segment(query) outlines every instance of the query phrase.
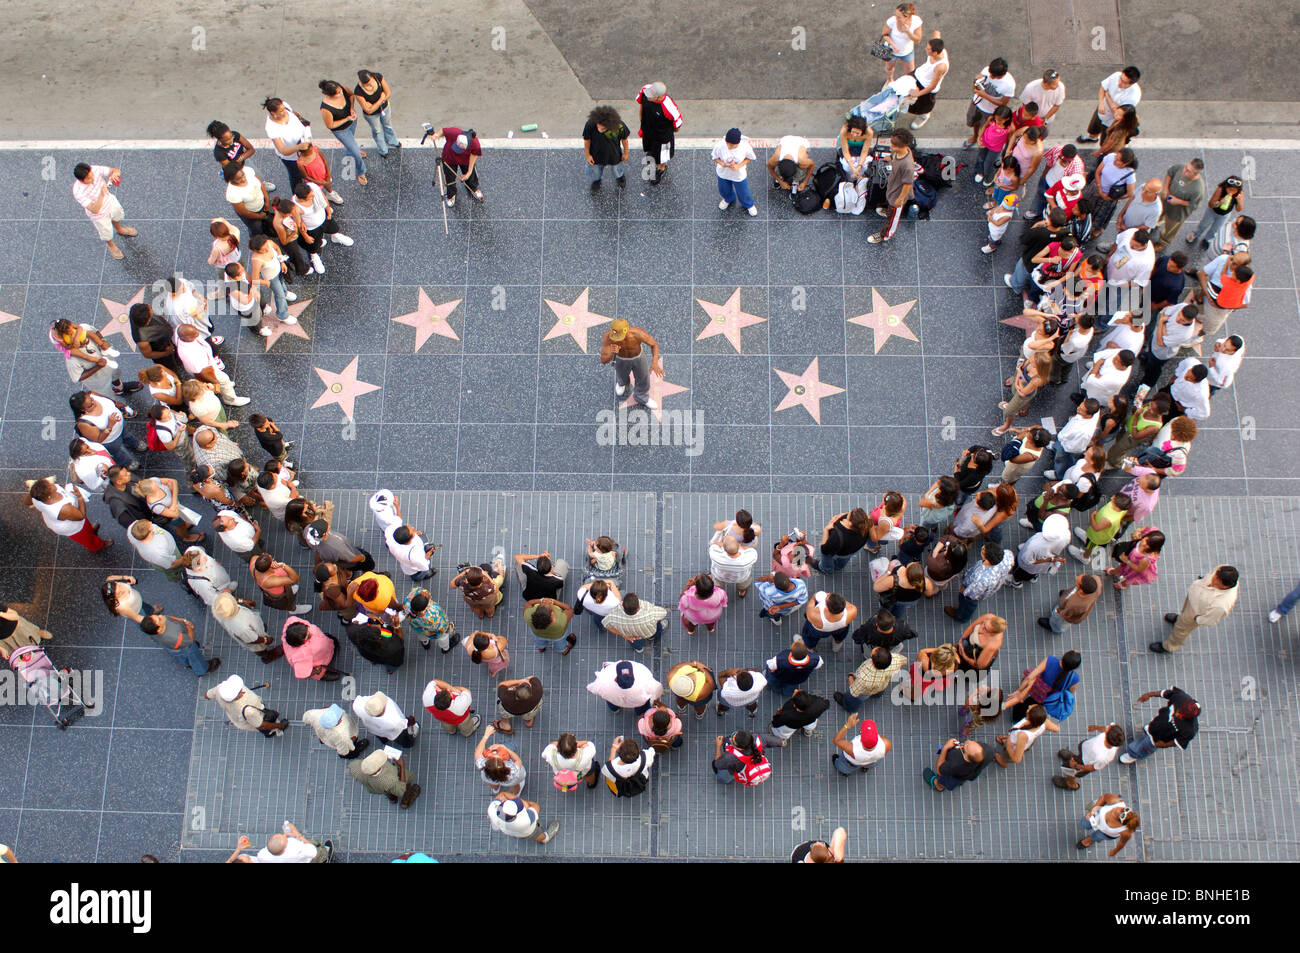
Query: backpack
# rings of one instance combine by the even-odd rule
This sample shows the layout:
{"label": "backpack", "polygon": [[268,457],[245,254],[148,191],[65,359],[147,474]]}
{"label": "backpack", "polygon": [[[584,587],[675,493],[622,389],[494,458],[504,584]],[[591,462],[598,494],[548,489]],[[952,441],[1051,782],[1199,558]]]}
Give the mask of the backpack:
{"label": "backpack", "polygon": [[149,450],[154,451],[166,451],[167,447],[163,443],[157,431],[154,420],[150,419],[146,423],[146,444]]}
{"label": "backpack", "polygon": [[1091,477],[1090,482],[1090,488],[1085,492],[1081,494],[1071,504],[1073,510],[1081,512],[1091,510],[1101,502],[1101,489],[1099,483],[1099,477]]}
{"label": "backpack", "polygon": [[948,169],[949,175],[945,175],[945,165],[951,161],[948,157],[941,153],[930,153],[917,157],[917,163],[920,169],[917,180],[924,180],[936,189],[944,189],[953,187],[956,176],[963,167],[964,163],[957,162]]}
{"label": "backpack", "polygon": [[929,213],[934,207],[937,201],[937,192],[934,186],[927,180],[923,178],[917,178],[913,183],[911,200],[923,214],[919,217],[928,218]]}
{"label": "backpack", "polygon": [[610,769],[610,776],[606,776],[606,785],[616,797],[634,797],[643,793],[648,789],[648,778],[644,772],[645,764],[644,751],[639,757],[637,764],[638,771],[630,777],[623,777]]}
{"label": "backpack", "polygon": [[871,183],[869,178],[863,176],[856,183],[845,180],[839,184],[834,201],[835,212],[846,214],[859,215],[865,210]]}
{"label": "backpack", "polygon": [[838,190],[839,184],[845,180],[845,175],[838,161],[826,163],[817,168],[813,176],[811,185],[814,191],[819,195],[823,202],[834,199]]}
{"label": "backpack", "polygon": [[736,782],[743,786],[750,787],[756,786],[768,780],[772,775],[772,769],[770,761],[763,755],[761,742],[755,739],[755,754],[751,756],[745,755],[731,743],[727,743],[724,750],[741,761],[743,766],[741,770],[732,774]]}
{"label": "backpack", "polygon": [[810,184],[810,187],[796,191],[792,193],[792,203],[795,209],[802,214],[811,214],[822,209],[822,198],[816,191],[814,186]]}

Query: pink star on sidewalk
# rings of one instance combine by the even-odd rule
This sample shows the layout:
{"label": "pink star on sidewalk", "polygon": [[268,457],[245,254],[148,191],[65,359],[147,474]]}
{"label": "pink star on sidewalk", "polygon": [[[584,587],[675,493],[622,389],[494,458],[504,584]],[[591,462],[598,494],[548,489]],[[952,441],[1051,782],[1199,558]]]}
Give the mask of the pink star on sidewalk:
{"label": "pink star on sidewalk", "polygon": [[128,347],[133,351],[137,350],[130,331],[129,316],[130,307],[138,303],[142,303],[146,287],[142,286],[128,302],[124,304],[105,298],[101,298],[101,302],[110,314],[110,321],[99,329],[106,338],[116,334],[122,336]]}
{"label": "pink star on sidewalk", "polygon": [[697,341],[719,335],[725,336],[739,354],[742,350],[741,343],[742,332],[745,327],[764,322],[768,319],[741,311],[740,303],[740,288],[738,287],[725,303],[720,305],[697,298],[696,300],[709,316],[710,320],[705,329],[698,335]]}
{"label": "pink star on sidewalk", "polygon": [[1000,319],[1000,323],[1026,331],[1030,331],[1037,327],[1039,322],[1029,317],[1022,313],[1011,317]]}
{"label": "pink star on sidewalk", "polygon": [[874,353],[878,353],[891,336],[897,336],[919,343],[913,332],[902,321],[916,303],[915,299],[896,305],[889,305],[873,286],[872,291],[873,306],[870,312],[850,318],[848,322],[873,329],[874,335]]}
{"label": "pink star on sidewalk", "polygon": [[326,406],[332,403],[338,405],[347,419],[354,419],[355,400],[358,396],[380,390],[380,386],[361,381],[357,379],[359,356],[355,356],[341,373],[335,373],[319,368],[313,368],[327,388],[310,409]]}
{"label": "pink star on sidewalk", "polygon": [[[650,374],[649,397],[659,405],[658,409],[651,411],[656,419],[662,421],[662,411],[665,398],[689,391],[691,389],[668,382],[665,378]],[[622,406],[629,407],[639,406],[629,393],[628,399],[624,400]]]}
{"label": "pink star on sidewalk", "polygon": [[410,313],[393,317],[391,321],[412,327],[416,331],[414,351],[418,352],[431,336],[437,335],[455,340],[460,339],[447,320],[449,316],[461,302],[461,298],[435,305],[421,286],[418,290],[417,309]]}
{"label": "pink star on sidewalk", "polygon": [[21,320],[21,316],[2,311],[0,311],[0,325],[2,325],[15,321]]}
{"label": "pink star on sidewalk", "polygon": [[777,412],[801,406],[808,412],[815,422],[820,425],[820,399],[844,392],[845,389],[821,381],[819,377],[819,358],[815,357],[802,375],[775,369],[788,388],[788,392],[776,408]]}
{"label": "pink star on sidewalk", "polygon": [[[265,340],[265,351],[267,351],[284,336],[291,336],[309,340],[309,335],[299,322],[288,324],[281,322],[272,314],[263,319],[272,332]],[[314,299],[301,299],[288,305],[288,311],[291,316],[298,319]]]}
{"label": "pink star on sidewalk", "polygon": [[609,322],[609,317],[590,311],[588,305],[589,288],[585,288],[571,306],[544,298],[557,318],[556,323],[545,336],[543,340],[550,340],[567,335],[572,337],[584,354],[588,351],[588,329]]}

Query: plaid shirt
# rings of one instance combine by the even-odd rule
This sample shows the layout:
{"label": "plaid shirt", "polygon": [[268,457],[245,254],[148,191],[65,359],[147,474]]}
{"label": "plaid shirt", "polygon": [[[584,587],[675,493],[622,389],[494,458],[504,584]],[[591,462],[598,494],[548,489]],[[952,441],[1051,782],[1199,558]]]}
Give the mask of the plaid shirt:
{"label": "plaid shirt", "polygon": [[642,603],[636,615],[628,615],[620,604],[604,618],[603,625],[607,630],[620,635],[630,641],[638,639],[648,639],[655,636],[659,622],[667,617],[668,612],[665,608],[651,604]]}
{"label": "plaid shirt", "polygon": [[968,598],[978,601],[995,593],[1010,579],[1016,553],[1009,549],[1004,551],[1001,562],[993,566],[986,565],[982,559],[966,569],[964,573],[962,594]]}
{"label": "plaid shirt", "polygon": [[886,690],[907,661],[906,656],[892,652],[890,665],[884,670],[877,669],[869,657],[855,671],[849,689],[850,694],[856,698],[875,696]]}

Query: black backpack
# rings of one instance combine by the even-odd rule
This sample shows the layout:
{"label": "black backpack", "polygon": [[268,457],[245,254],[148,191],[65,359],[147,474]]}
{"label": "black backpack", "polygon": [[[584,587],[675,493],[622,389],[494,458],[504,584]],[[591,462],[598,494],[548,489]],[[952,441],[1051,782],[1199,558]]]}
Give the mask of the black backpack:
{"label": "black backpack", "polygon": [[792,203],[795,209],[802,214],[811,214],[822,209],[823,205],[823,199],[817,192],[813,183],[810,183],[810,187],[792,192]]}
{"label": "black backpack", "polygon": [[846,177],[838,161],[826,163],[817,168],[812,179],[812,188],[824,201],[828,199],[833,200],[840,184]]}
{"label": "black backpack", "polygon": [[1099,476],[1090,476],[1089,482],[1090,486],[1088,490],[1080,494],[1071,504],[1073,510],[1081,512],[1091,510],[1101,502],[1101,490],[1099,482]]}
{"label": "black backpack", "polygon": [[[941,153],[928,153],[916,159],[921,170],[918,178],[927,182],[937,190],[951,188],[954,184],[957,175],[963,167],[965,163],[955,162],[948,157]],[[948,175],[945,175],[945,164],[952,162]]]}
{"label": "black backpack", "polygon": [[611,766],[610,773],[612,779],[607,776],[607,785],[616,796],[622,798],[628,798],[637,796],[645,792],[648,788],[648,778],[645,772],[645,755],[642,751],[637,763],[637,772],[629,777],[624,777],[616,773]]}

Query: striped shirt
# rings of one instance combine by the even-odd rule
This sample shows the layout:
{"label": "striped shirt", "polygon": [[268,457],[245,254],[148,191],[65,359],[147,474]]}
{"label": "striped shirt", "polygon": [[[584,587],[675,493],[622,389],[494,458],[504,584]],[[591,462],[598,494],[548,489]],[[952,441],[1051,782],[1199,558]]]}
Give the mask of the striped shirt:
{"label": "striped shirt", "polygon": [[630,641],[655,637],[659,622],[667,617],[668,612],[665,608],[651,604],[642,603],[635,615],[629,615],[621,605],[605,616],[602,623],[607,630],[619,635]]}

